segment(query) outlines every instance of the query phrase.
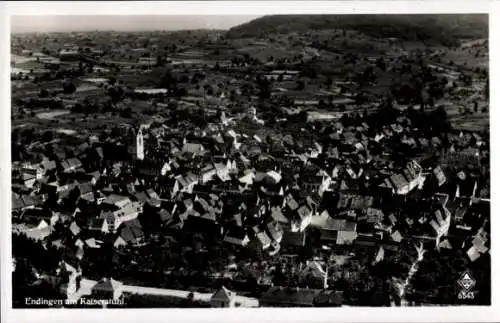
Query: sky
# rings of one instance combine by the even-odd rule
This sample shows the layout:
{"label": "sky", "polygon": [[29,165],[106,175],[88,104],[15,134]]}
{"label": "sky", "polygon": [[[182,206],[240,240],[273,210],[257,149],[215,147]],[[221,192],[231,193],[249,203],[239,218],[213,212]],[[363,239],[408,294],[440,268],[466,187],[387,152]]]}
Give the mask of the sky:
{"label": "sky", "polygon": [[129,16],[94,15],[82,16],[67,15],[51,16],[34,16],[11,16],[11,31],[14,33],[37,32],[60,32],[83,31],[105,30],[126,31],[172,30],[199,29],[228,29],[232,27],[250,21],[260,16],[226,15],[198,15],[182,16],[178,15],[154,16],[137,15]]}

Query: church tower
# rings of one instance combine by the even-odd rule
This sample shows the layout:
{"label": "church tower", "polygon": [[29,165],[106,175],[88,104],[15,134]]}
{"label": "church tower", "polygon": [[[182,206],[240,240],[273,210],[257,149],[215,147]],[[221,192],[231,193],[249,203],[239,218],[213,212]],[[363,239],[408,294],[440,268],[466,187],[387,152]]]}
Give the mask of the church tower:
{"label": "church tower", "polygon": [[143,160],[144,158],[144,140],[142,131],[142,127],[141,127],[138,132],[136,138],[136,155],[138,160]]}

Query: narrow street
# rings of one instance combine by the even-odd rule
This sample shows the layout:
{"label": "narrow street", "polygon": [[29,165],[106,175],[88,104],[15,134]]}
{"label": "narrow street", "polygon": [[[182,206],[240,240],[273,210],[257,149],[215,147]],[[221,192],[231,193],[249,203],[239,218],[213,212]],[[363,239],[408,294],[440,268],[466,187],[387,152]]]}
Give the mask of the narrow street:
{"label": "narrow street", "polygon": [[421,261],[422,261],[424,257],[425,251],[422,244],[418,245],[420,246],[415,246],[418,253],[417,258],[413,263],[409,270],[408,275],[404,282],[398,286],[399,288],[399,294],[401,301],[401,306],[408,306],[408,302],[406,299],[406,294],[408,286],[410,283],[411,279],[418,270],[418,266]]}
{"label": "narrow street", "polygon": [[[149,295],[166,296],[187,299],[191,291],[168,289],[158,288],[128,285],[123,285],[123,292],[128,293],[142,295]],[[84,296],[90,296],[92,287],[98,282],[94,280],[82,279],[81,283],[81,287],[78,292],[72,295],[68,300],[75,301]],[[259,303],[257,299],[236,295],[236,305],[242,307],[258,307]],[[194,300],[198,301],[209,302],[213,294],[211,293],[205,293],[193,292]]]}

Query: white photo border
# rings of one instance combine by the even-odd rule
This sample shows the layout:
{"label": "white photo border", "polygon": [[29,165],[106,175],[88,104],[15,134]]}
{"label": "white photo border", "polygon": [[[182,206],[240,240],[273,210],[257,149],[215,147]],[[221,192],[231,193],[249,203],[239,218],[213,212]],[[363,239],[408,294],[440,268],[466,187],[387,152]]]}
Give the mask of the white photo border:
{"label": "white photo border", "polygon": [[[498,289],[492,288],[492,305],[483,307],[468,306],[456,307],[419,307],[373,308],[355,307],[302,309],[297,308],[277,309],[266,308],[252,309],[99,309],[42,309],[24,310],[11,308],[11,240],[10,212],[11,202],[10,185],[11,181],[10,168],[10,84],[8,76],[10,65],[10,18],[15,15],[220,15],[313,14],[357,14],[440,13],[490,13],[490,73],[492,88],[500,84],[500,2],[476,0],[472,1],[218,1],[175,1],[171,2],[147,1],[114,2],[110,1],[76,1],[4,2],[0,4],[1,40],[2,59],[0,70],[2,77],[0,81],[1,125],[0,183],[1,187],[0,204],[2,214],[0,222],[1,290],[2,319],[6,322],[99,322],[118,319],[122,322],[151,321],[192,322],[337,322],[410,322],[434,321],[439,322],[479,322],[500,321],[500,314]],[[491,196],[498,190],[496,179],[500,176],[496,165],[500,165],[500,152],[491,148],[492,181]],[[492,140],[499,134],[500,113],[493,108],[490,112],[490,126]],[[499,286],[499,256],[492,256],[492,287]],[[499,92],[491,91],[491,106],[498,106],[500,102]],[[498,254],[500,239],[492,237],[492,253]],[[490,220],[492,229],[500,225],[500,221],[493,215]],[[500,208],[492,198],[492,213]]]}

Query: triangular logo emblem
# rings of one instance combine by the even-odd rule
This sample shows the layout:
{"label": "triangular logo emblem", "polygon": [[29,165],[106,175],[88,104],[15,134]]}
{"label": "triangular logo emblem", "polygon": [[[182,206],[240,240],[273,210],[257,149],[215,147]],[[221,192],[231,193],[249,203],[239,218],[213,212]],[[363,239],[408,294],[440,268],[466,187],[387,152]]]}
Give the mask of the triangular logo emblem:
{"label": "triangular logo emblem", "polygon": [[458,281],[458,283],[464,290],[468,291],[474,287],[476,283],[475,279],[472,276],[469,272],[464,272]]}

